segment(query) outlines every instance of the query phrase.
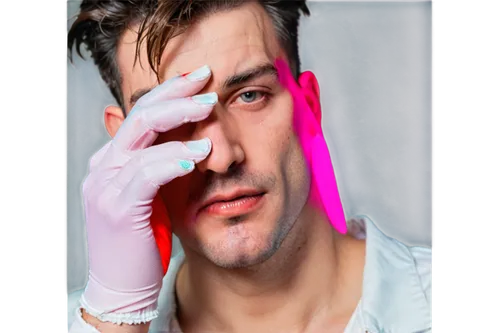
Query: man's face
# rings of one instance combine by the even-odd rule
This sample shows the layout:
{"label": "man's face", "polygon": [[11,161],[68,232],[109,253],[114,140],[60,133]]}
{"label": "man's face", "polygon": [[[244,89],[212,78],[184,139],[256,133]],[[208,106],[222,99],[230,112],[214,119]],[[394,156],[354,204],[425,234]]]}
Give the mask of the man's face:
{"label": "man's face", "polygon": [[[170,217],[173,231],[180,239],[186,252],[201,255],[220,267],[243,267],[263,262],[275,253],[299,216],[308,197],[310,181],[300,147],[293,131],[292,122],[293,106],[291,96],[279,84],[273,65],[275,59],[284,56],[276,38],[271,20],[258,4],[250,3],[236,9],[209,16],[169,42],[163,55],[159,73],[162,81],[183,73],[190,72],[206,64],[212,69],[212,77],[207,85],[200,93],[217,92],[219,101],[210,117],[202,122],[184,125],[170,132],[161,134],[155,144],[171,141],[188,141],[209,137],[212,142],[212,153],[189,175],[172,181],[161,188],[160,192]],[[122,89],[129,113],[133,105],[127,101],[139,91],[153,87],[157,84],[156,77],[147,64],[145,49],[140,52],[142,65],[133,66],[136,34],[129,30],[123,37],[118,49],[118,62],[122,76]],[[257,75],[242,79],[240,74],[252,71]],[[207,202],[218,201],[207,207]]]}

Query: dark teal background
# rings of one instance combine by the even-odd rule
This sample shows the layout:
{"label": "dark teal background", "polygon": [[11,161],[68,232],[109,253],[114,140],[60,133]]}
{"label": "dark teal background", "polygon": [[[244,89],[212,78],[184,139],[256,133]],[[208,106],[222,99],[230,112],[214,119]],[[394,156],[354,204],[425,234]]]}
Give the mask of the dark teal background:
{"label": "dark teal background", "polygon": [[[311,16],[302,20],[299,36],[303,70],[313,70],[320,82],[324,132],[331,152],[341,196],[347,217],[357,214],[367,214],[387,234],[411,245],[431,244],[431,2],[309,2]],[[75,57],[75,64],[68,63],[68,259],[68,292],[85,287],[88,269],[86,251],[83,209],[81,197],[81,184],[86,174],[89,157],[109,140],[103,122],[103,108],[114,101],[92,62]],[[79,1],[68,1],[68,18],[77,13]]]}

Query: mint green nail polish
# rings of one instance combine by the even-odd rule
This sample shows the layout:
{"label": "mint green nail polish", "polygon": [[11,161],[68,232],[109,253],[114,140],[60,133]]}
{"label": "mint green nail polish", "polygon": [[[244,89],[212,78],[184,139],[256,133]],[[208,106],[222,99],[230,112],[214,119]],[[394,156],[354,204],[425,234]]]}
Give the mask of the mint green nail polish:
{"label": "mint green nail polish", "polygon": [[212,93],[208,93],[199,95],[192,96],[191,99],[195,102],[199,104],[206,105],[214,105],[217,103],[218,99],[217,93],[213,92]]}
{"label": "mint green nail polish", "polygon": [[194,165],[194,162],[185,160],[181,160],[180,162],[179,160],[179,165],[185,170],[189,170],[193,169]]}
{"label": "mint green nail polish", "polygon": [[201,81],[207,78],[211,73],[209,66],[205,65],[187,75],[186,78],[187,79],[191,81]]}
{"label": "mint green nail polish", "polygon": [[206,153],[210,151],[211,145],[210,141],[207,139],[203,139],[201,140],[193,141],[189,141],[184,144],[189,148],[189,149],[193,151],[198,152]]}

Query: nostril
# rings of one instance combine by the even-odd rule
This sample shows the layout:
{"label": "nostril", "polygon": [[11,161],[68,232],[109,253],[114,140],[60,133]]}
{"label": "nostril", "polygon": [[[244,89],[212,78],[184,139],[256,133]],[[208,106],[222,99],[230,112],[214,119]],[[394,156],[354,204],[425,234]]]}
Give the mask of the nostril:
{"label": "nostril", "polygon": [[229,166],[227,169],[227,172],[230,173],[234,172],[237,168],[237,164],[234,160]]}

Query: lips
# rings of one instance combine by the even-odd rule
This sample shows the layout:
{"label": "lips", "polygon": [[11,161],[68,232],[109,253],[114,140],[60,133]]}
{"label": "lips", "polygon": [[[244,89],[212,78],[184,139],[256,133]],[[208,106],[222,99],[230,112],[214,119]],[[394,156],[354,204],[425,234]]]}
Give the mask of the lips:
{"label": "lips", "polygon": [[236,216],[247,214],[256,209],[263,200],[265,193],[252,190],[240,190],[227,194],[218,194],[211,197],[201,205],[199,212],[200,214],[202,213],[227,217]]}

